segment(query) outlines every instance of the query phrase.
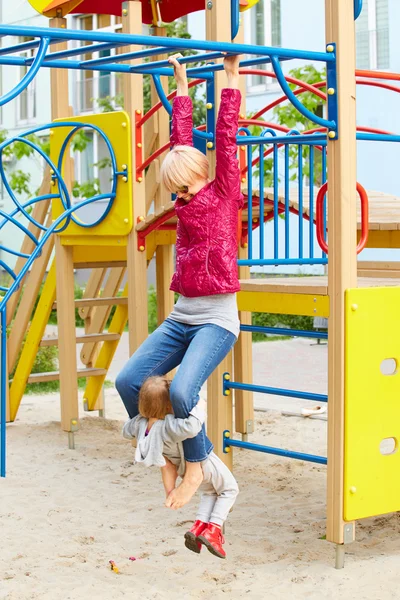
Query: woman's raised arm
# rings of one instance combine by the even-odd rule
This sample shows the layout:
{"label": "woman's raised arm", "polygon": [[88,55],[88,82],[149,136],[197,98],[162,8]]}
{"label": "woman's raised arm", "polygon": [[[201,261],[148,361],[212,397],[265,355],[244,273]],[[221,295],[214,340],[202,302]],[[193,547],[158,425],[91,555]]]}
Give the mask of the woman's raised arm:
{"label": "woman's raised arm", "polygon": [[173,104],[172,119],[171,142],[171,146],[182,145],[193,146],[193,132],[192,101],[188,94],[188,83],[186,73],[186,66],[178,62],[178,58],[182,58],[182,54],[176,54],[169,57],[169,62],[174,66],[174,75],[177,85],[177,95],[174,99]]}

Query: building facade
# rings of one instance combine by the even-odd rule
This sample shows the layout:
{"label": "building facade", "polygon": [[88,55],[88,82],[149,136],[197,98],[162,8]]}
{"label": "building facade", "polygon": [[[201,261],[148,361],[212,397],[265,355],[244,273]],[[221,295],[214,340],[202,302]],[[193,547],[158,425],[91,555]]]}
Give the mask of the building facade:
{"label": "building facade", "polygon": [[[324,2],[320,0],[261,0],[253,9],[243,14],[246,42],[263,46],[275,45],[306,50],[321,50],[325,43],[324,20]],[[363,69],[400,72],[400,41],[395,29],[400,22],[400,2],[396,0],[364,0],[362,12],[356,24],[357,56],[357,67]],[[50,121],[50,70],[42,68],[35,79],[19,98],[3,107],[0,112],[1,127],[13,135]],[[397,178],[397,168],[400,152],[397,144],[358,142],[358,179],[366,189],[383,191],[400,197],[400,184]],[[76,115],[99,111],[101,102],[111,98],[117,109],[121,92],[121,82],[118,74],[84,71],[70,71],[69,100]],[[400,131],[400,112],[395,108],[398,98],[395,93],[373,87],[357,86],[357,124],[396,133]],[[91,134],[86,141],[86,150],[75,154],[75,177],[80,181],[95,180],[103,192],[109,184],[109,171],[100,167],[102,159],[107,158],[107,150],[101,139]],[[268,104],[283,93],[273,78],[256,75],[247,76],[247,110],[253,112]],[[13,3],[1,0],[1,22],[6,24],[47,27],[49,21],[35,12],[26,0],[17,0]],[[99,29],[119,32],[121,26],[119,18],[103,15],[69,15],[68,28],[88,30]],[[28,184],[32,191],[40,186],[42,159],[38,157],[20,161],[14,166],[29,174],[30,180]],[[24,68],[1,67],[0,86],[3,93],[15,86],[24,74]],[[205,39],[205,18],[203,12],[191,14],[186,18],[188,30],[194,39]],[[394,259],[396,251],[366,251],[361,256],[366,259],[377,258]],[[1,231],[0,238],[2,244],[18,247],[14,231],[10,240],[7,231]],[[7,211],[12,207],[1,182],[0,199]],[[285,72],[305,64],[300,61],[289,61],[282,64]],[[303,268],[307,272],[319,272],[321,268]],[[2,38],[2,44],[10,43],[8,38]],[[297,218],[292,216],[294,232]],[[296,246],[297,240],[295,234],[291,242]],[[299,270],[296,266],[288,271],[295,272]],[[263,268],[272,272],[276,268]]]}

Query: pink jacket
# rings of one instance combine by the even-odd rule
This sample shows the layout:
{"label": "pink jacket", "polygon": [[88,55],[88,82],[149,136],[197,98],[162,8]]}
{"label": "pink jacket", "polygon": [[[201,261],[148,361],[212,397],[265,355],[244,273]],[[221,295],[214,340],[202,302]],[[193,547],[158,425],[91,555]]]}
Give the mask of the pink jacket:
{"label": "pink jacket", "polygon": [[[239,288],[237,261],[237,242],[238,210],[243,206],[243,198],[240,188],[240,175],[238,163],[236,138],[241,97],[239,90],[223,89],[216,129],[216,178],[199,191],[189,202],[179,199],[174,203],[178,219],[176,249],[176,271],[173,276],[170,289],[188,297],[194,297],[237,292]],[[171,141],[172,145],[193,145],[192,130],[192,101],[187,95],[174,98]]]}

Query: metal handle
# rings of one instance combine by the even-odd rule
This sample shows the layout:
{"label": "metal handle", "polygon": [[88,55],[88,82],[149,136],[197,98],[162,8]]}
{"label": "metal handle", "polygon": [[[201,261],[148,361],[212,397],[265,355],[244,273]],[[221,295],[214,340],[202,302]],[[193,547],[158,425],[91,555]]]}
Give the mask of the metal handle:
{"label": "metal handle", "polygon": [[[357,247],[357,254],[359,254],[366,246],[368,239],[368,196],[366,191],[361,184],[357,182],[356,187],[361,203],[361,237]],[[317,195],[316,202],[316,234],[318,243],[324,253],[328,254],[328,245],[325,241],[323,227],[323,201],[328,188],[328,181],[321,186],[321,187]]]}

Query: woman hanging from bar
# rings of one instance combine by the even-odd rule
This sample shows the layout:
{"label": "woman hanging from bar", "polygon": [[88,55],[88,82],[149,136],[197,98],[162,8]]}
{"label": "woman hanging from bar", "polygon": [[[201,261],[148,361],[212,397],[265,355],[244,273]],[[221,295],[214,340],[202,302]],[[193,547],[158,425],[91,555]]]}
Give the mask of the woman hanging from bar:
{"label": "woman hanging from bar", "polygon": [[[177,84],[177,95],[173,103],[171,150],[164,160],[161,171],[161,181],[170,192],[177,195],[175,206],[177,215],[176,268],[170,289],[180,295],[171,314],[147,339],[128,361],[116,379],[116,387],[131,418],[137,415],[139,390],[149,376],[164,375],[180,365],[171,385],[170,396],[176,418],[186,418],[198,401],[201,387],[214,370],[230,351],[237,339],[240,327],[235,293],[239,290],[237,259],[237,237],[238,211],[244,201],[241,192],[236,139],[241,98],[239,88],[239,56],[227,56],[223,59],[229,87],[222,90],[221,103],[216,128],[216,173],[214,181],[209,179],[209,166],[207,157],[193,146],[192,101],[188,94],[188,85],[185,66],[179,63],[180,54],[169,57]],[[203,477],[201,465],[214,448],[207,436],[204,427],[196,437],[183,442],[186,470],[181,484],[170,493],[166,501],[167,508],[178,509],[188,502],[201,484]]]}

